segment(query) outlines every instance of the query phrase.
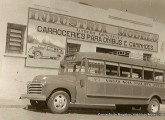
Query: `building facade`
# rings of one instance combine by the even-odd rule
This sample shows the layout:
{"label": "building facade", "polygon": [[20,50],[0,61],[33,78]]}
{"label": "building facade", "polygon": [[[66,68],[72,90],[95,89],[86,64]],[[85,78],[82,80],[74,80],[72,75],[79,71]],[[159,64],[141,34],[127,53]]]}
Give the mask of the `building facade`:
{"label": "building facade", "polygon": [[112,9],[106,10],[101,9],[72,2],[59,0],[49,0],[46,2],[43,0],[0,0],[0,29],[1,27],[0,36],[0,82],[1,80],[0,89],[1,92],[0,99],[18,99],[21,94],[26,92],[26,83],[31,80],[37,75],[42,74],[49,74],[54,75],[58,74],[58,70],[60,62],[66,53],[79,52],[99,52],[120,55],[145,60],[149,60],[153,62],[159,62],[164,63],[165,61],[164,57],[165,37],[164,33],[165,29],[165,25],[161,23],[156,22],[152,19]]}

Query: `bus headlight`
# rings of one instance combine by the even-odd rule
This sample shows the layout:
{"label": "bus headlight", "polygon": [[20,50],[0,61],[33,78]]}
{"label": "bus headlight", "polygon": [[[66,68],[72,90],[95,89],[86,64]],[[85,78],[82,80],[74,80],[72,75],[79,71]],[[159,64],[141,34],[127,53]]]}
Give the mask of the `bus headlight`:
{"label": "bus headlight", "polygon": [[42,81],[41,83],[43,87],[44,86],[46,85],[46,81]]}
{"label": "bus headlight", "polygon": [[28,87],[31,83],[31,81],[28,81],[27,84]]}

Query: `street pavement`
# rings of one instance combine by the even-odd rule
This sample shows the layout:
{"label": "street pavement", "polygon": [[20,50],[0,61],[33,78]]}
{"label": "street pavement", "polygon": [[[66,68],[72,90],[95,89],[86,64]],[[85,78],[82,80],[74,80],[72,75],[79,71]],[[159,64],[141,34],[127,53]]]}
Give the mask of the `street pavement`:
{"label": "street pavement", "polygon": [[144,114],[138,114],[141,112],[137,110],[133,110],[133,112],[129,114],[121,114],[117,113],[114,109],[108,109],[110,110],[104,109],[87,109],[83,108],[83,109],[72,108],[65,114],[54,114],[49,111],[49,109],[37,109],[32,107],[27,104],[24,103],[22,106],[16,106],[9,105],[11,106],[3,105],[5,106],[0,105],[0,120],[142,120],[140,119],[149,120],[164,120],[165,118],[165,105],[161,106],[160,112],[161,113],[156,115]]}

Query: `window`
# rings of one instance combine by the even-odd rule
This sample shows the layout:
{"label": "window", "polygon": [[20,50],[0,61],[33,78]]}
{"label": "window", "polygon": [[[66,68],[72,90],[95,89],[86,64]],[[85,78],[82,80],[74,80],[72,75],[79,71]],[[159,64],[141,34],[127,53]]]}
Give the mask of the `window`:
{"label": "window", "polygon": [[163,71],[159,70],[155,70],[154,79],[154,81],[158,81],[163,82],[164,78],[163,77]]}
{"label": "window", "polygon": [[138,79],[142,79],[143,77],[142,78],[143,68],[142,67],[134,66],[132,66],[132,78]]}
{"label": "window", "polygon": [[71,43],[67,43],[67,53],[73,53],[81,51],[80,50],[81,45],[79,44]]}
{"label": "window", "polygon": [[58,49],[57,50],[58,52],[62,52],[62,50]]}
{"label": "window", "polygon": [[38,45],[39,48],[44,49],[46,47],[43,45]]}
{"label": "window", "polygon": [[120,64],[120,76],[123,77],[131,77],[131,66],[129,65]]}
{"label": "window", "polygon": [[103,53],[107,53],[120,56],[129,57],[130,53],[130,51],[122,51],[124,50],[120,51],[122,50],[110,49],[104,48],[96,47],[96,52]]}
{"label": "window", "polygon": [[58,52],[62,54],[64,54],[63,50],[62,49],[58,49]]}
{"label": "window", "polygon": [[92,74],[103,75],[104,75],[104,62],[93,60],[89,60],[88,65],[88,73]]}
{"label": "window", "polygon": [[152,54],[150,54],[144,53],[143,56],[143,60],[146,61],[151,61],[151,58]]}
{"label": "window", "polygon": [[81,62],[71,62],[67,64],[67,72],[79,72],[81,64]]}
{"label": "window", "polygon": [[153,69],[145,68],[144,69],[144,79],[149,80],[153,80]]}
{"label": "window", "polygon": [[49,47],[46,48],[50,51],[54,52],[54,47],[47,46]]}
{"label": "window", "polygon": [[23,52],[23,49],[24,35],[26,27],[26,26],[16,24],[8,23],[7,30],[6,46],[6,53],[12,53],[14,52],[19,53]]}
{"label": "window", "polygon": [[113,76],[118,76],[119,72],[118,74],[118,63],[113,63],[107,62],[106,65],[106,75]]}

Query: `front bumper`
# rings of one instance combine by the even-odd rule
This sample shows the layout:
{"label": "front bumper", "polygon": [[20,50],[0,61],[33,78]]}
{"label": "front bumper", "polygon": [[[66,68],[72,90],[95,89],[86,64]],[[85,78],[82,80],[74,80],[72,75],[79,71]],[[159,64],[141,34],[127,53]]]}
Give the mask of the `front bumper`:
{"label": "front bumper", "polygon": [[24,94],[20,96],[20,99],[26,99],[35,100],[46,101],[46,96],[45,95],[31,94]]}

